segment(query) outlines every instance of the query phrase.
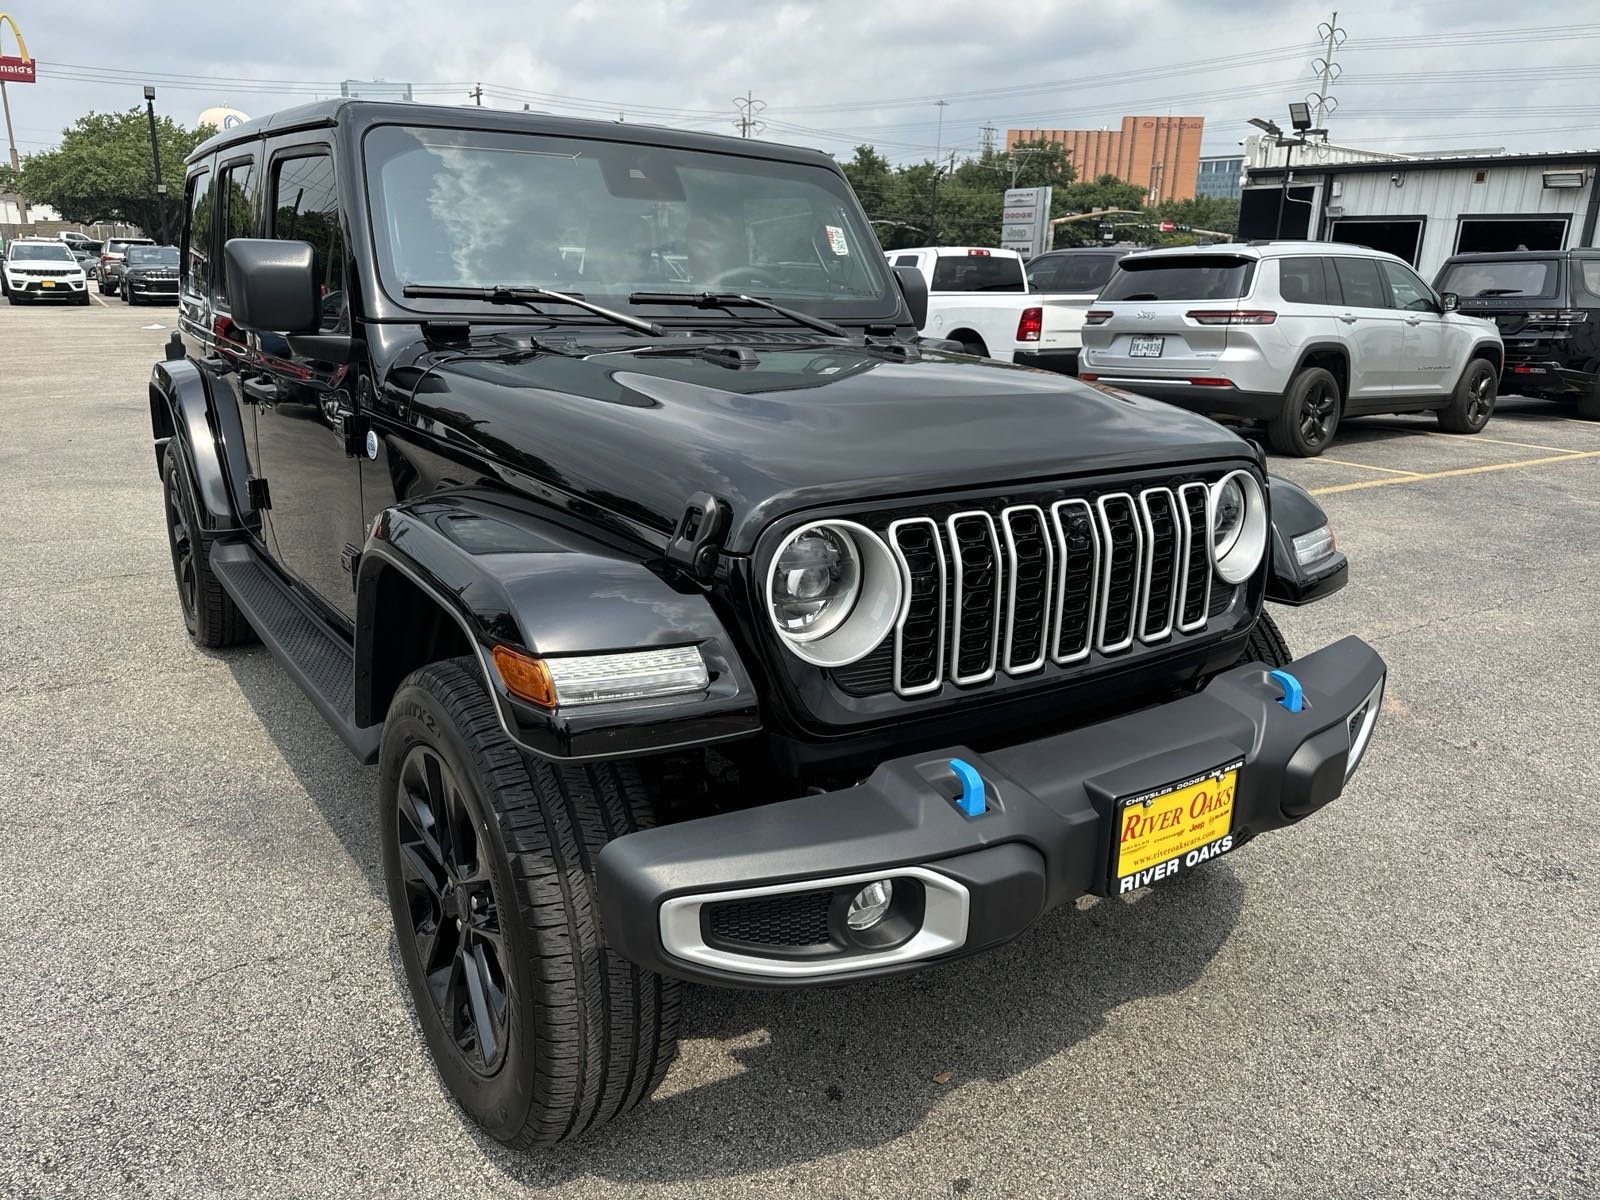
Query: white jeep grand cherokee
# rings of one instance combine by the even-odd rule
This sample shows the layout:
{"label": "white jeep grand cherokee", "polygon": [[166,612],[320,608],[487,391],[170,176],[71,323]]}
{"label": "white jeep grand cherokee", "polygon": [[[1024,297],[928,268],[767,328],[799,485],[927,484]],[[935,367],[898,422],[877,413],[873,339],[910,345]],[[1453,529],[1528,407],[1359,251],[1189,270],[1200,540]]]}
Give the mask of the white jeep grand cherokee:
{"label": "white jeep grand cherokee", "polygon": [[1486,425],[1493,411],[1504,350],[1495,324],[1458,313],[1455,295],[1439,295],[1399,257],[1343,243],[1273,241],[1151,251],[1125,257],[1085,318],[1079,375],[1218,417],[1265,421],[1273,449],[1286,454],[1314,457],[1328,447],[1343,416],[1435,410],[1445,431],[1474,434]]}
{"label": "white jeep grand cherokee", "polygon": [[38,298],[61,298],[83,305],[91,304],[86,273],[63,241],[56,239],[20,238],[8,243],[0,269],[0,288],[13,306]]}

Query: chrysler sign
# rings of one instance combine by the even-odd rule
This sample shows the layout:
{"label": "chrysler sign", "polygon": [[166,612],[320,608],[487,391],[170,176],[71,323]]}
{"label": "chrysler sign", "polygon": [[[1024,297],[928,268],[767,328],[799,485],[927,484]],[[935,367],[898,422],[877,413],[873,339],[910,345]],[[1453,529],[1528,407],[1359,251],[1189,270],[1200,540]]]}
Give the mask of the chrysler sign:
{"label": "chrysler sign", "polygon": [[8,14],[0,13],[0,42],[3,42],[4,27],[9,26],[14,39],[17,43],[18,54],[13,56],[0,55],[0,83],[36,83],[36,64],[29,54],[15,21]]}
{"label": "chrysler sign", "polygon": [[1017,251],[1027,258],[1043,251],[1046,247],[1052,188],[1048,187],[1035,188],[1016,188],[1005,191],[1003,202],[1001,244],[1003,248]]}

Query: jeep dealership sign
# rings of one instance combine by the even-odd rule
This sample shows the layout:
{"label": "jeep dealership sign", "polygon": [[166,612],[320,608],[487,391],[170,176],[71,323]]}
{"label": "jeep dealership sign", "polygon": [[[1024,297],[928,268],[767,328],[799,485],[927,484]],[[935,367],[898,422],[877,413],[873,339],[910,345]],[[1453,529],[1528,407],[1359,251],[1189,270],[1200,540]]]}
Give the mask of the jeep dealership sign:
{"label": "jeep dealership sign", "polygon": [[5,26],[9,26],[18,50],[17,56],[7,56],[0,53],[0,83],[36,83],[36,67],[34,61],[29,55],[21,34],[13,18],[4,13],[0,13],[0,48],[3,48],[3,35]]}
{"label": "jeep dealership sign", "polygon": [[1046,249],[1051,202],[1052,187],[1009,189],[1004,193],[1000,247],[1018,251],[1026,259]]}

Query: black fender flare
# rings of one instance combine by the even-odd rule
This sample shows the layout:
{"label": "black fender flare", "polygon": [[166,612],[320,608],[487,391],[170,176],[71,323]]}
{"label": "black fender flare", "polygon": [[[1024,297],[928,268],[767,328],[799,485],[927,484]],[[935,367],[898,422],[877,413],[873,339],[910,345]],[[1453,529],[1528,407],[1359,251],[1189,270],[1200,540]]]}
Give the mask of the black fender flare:
{"label": "black fender flare", "polygon": [[[682,581],[638,546],[604,543],[571,527],[530,499],[487,490],[467,489],[391,506],[375,518],[358,564],[355,642],[355,723],[365,727],[382,722],[397,684],[408,672],[438,657],[466,653],[477,661],[508,737],[523,748],[542,757],[567,760],[625,757],[749,736],[761,729],[756,690],[733,641],[703,589]],[[712,678],[708,690],[684,696],[543,709],[511,694],[493,663],[493,647],[505,646],[539,658],[634,651],[697,644]]]}
{"label": "black fender flare", "polygon": [[175,441],[190,475],[201,524],[212,535],[241,531],[250,526],[243,429],[235,406],[212,404],[211,392],[214,384],[192,360],[183,358],[155,363],[149,385],[149,405],[157,469],[159,474],[167,446]]}
{"label": "black fender flare", "polygon": [[1336,341],[1319,341],[1304,347],[1296,362],[1294,369],[1289,376],[1285,388],[1306,368],[1308,360],[1314,355],[1323,354],[1334,354],[1344,361],[1345,378],[1342,382],[1343,390],[1346,394],[1342,399],[1348,399],[1350,363],[1349,351],[1347,346]]}
{"label": "black fender flare", "polygon": [[1485,340],[1475,344],[1469,354],[1461,374],[1457,379],[1457,385],[1474,358],[1482,358],[1494,365],[1497,372],[1504,372],[1504,348],[1502,343]]}
{"label": "black fender flare", "polygon": [[1269,602],[1297,606],[1319,600],[1341,589],[1348,580],[1348,559],[1337,548],[1313,562],[1302,566],[1294,552],[1293,539],[1329,524],[1325,511],[1305,489],[1286,479],[1273,477],[1268,481],[1271,518],[1268,579],[1266,597]]}

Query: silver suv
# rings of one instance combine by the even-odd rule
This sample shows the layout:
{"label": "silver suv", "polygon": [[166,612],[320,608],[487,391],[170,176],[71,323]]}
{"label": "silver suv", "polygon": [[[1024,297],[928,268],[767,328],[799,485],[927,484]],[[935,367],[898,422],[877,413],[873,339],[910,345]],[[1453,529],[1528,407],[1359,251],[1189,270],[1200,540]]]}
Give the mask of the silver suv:
{"label": "silver suv", "polygon": [[1079,375],[1215,416],[1266,422],[1272,448],[1289,455],[1315,456],[1329,446],[1342,416],[1434,410],[1446,431],[1474,434],[1486,425],[1493,411],[1504,350],[1495,324],[1457,312],[1457,296],[1436,294],[1401,258],[1344,243],[1274,241],[1145,252],[1124,258],[1086,316]]}

